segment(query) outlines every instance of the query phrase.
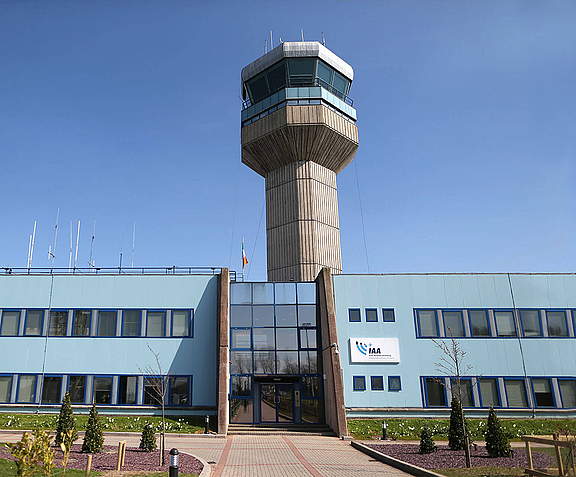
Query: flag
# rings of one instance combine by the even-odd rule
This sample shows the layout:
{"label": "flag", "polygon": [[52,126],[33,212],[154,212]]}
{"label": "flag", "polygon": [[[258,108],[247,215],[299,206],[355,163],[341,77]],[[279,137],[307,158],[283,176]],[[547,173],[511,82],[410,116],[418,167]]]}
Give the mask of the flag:
{"label": "flag", "polygon": [[244,237],[242,240],[242,268],[244,269],[245,266],[248,262],[245,251],[244,244]]}

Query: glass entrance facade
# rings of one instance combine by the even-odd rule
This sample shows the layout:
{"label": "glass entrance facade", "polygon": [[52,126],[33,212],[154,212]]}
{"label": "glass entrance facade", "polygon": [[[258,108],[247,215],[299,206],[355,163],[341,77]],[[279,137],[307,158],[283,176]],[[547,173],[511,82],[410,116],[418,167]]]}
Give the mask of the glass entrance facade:
{"label": "glass entrance facade", "polygon": [[324,422],[324,411],[320,356],[320,329],[317,317],[316,294],[316,283],[231,283],[230,288],[230,323],[231,423],[315,423]]}

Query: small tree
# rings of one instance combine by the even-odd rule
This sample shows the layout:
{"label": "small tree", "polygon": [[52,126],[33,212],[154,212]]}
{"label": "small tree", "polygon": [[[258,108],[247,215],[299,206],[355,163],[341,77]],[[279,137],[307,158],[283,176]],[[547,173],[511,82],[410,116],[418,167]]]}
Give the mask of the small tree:
{"label": "small tree", "polygon": [[139,448],[147,452],[154,452],[157,448],[155,434],[153,426],[148,422],[144,427],[141,435],[141,439],[140,443]]}
{"label": "small tree", "polygon": [[486,442],[486,448],[490,457],[511,457],[511,447],[505,431],[502,426],[492,406],[489,411],[486,435],[485,434]]}
{"label": "small tree", "polygon": [[55,443],[58,445],[62,443],[69,430],[72,430],[71,440],[73,444],[78,438],[78,434],[76,430],[69,392],[66,392],[61,405],[57,426]]}
{"label": "small tree", "polygon": [[39,429],[32,432],[24,432],[21,440],[15,443],[6,443],[5,446],[9,448],[11,455],[16,458],[17,473],[17,477],[29,477],[41,472],[45,476],[49,476],[54,468],[54,453],[51,448],[51,437],[47,431]]}
{"label": "small tree", "polygon": [[467,428],[463,415],[461,404],[457,396],[453,394],[451,405],[450,423],[448,439],[449,447],[453,450],[463,450],[466,448],[465,435]]}
{"label": "small tree", "polygon": [[103,433],[98,414],[95,404],[93,404],[90,413],[82,446],[82,452],[93,453],[98,453],[102,451],[104,442]]}
{"label": "small tree", "polygon": [[432,437],[432,433],[428,427],[423,427],[421,431],[420,438],[421,438],[420,442],[420,446],[419,450],[420,454],[428,454],[437,451],[437,447],[434,442]]}

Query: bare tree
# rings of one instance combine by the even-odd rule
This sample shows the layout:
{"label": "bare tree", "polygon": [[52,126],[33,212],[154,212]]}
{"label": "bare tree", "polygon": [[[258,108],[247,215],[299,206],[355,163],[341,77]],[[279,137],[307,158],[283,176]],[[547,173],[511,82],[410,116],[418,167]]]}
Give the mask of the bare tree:
{"label": "bare tree", "polygon": [[[445,375],[449,378],[449,385],[443,380],[438,380],[442,385],[448,389],[455,395],[460,403],[461,414],[461,418],[465,443],[465,450],[466,464],[467,468],[471,468],[470,445],[470,440],[465,421],[465,417],[462,402],[462,378],[465,377],[472,368],[471,364],[465,365],[464,362],[466,351],[462,350],[459,343],[454,338],[450,329],[448,328],[450,335],[450,340],[431,340],[442,353],[439,359],[435,364],[435,367],[438,372]],[[455,379],[455,384],[452,383]]]}
{"label": "bare tree", "polygon": [[159,462],[162,467],[165,463],[164,453],[165,447],[165,434],[166,430],[165,419],[165,402],[169,387],[170,373],[164,373],[161,362],[159,353],[157,353],[147,344],[148,348],[155,357],[156,367],[149,365],[142,368],[138,367],[140,373],[145,375],[145,380],[150,386],[150,390],[147,390],[145,384],[145,393],[148,395],[161,406],[162,414],[162,428],[160,444],[160,455]]}

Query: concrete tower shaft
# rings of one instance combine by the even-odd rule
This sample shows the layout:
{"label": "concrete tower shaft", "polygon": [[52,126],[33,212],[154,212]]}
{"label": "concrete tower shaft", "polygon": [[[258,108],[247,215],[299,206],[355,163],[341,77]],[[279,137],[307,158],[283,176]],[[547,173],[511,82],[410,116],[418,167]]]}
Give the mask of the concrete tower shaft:
{"label": "concrete tower shaft", "polygon": [[245,100],[242,115],[242,162],[266,178],[266,202],[268,281],[313,281],[322,267],[329,267],[334,274],[342,272],[337,199],[336,174],[351,162],[358,147],[358,137],[355,112],[348,94],[353,75],[352,68],[317,42],[284,43],[246,67],[242,72]]}

